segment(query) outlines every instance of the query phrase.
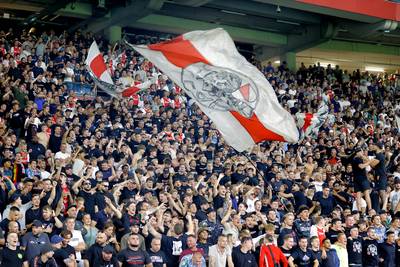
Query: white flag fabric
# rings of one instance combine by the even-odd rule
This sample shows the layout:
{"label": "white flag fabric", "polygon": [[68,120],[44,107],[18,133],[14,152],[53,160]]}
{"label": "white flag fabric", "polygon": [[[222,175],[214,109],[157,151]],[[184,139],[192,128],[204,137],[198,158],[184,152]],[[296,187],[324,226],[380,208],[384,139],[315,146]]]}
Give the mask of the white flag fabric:
{"label": "white flag fabric", "polygon": [[314,138],[318,136],[319,129],[324,123],[328,117],[329,107],[328,109],[329,97],[326,95],[324,95],[323,100],[320,105],[316,114],[308,113],[296,113],[297,126],[300,130],[300,140],[304,139],[304,137],[310,136]]}
{"label": "white flag fabric", "polygon": [[149,45],[130,45],[137,51],[153,63],[189,95],[199,106],[206,115],[213,121],[227,143],[238,151],[251,150],[254,144],[266,140],[275,140],[285,142],[297,142],[299,138],[299,133],[293,118],[279,103],[272,87],[263,74],[243,57],[238,52],[233,41],[227,32],[220,28],[206,31],[195,31],[187,33],[167,42]]}
{"label": "white flag fabric", "polygon": [[88,68],[97,79],[103,82],[110,84],[114,84],[110,74],[107,69],[104,59],[98,48],[97,44],[94,40],[88,52],[88,55],[85,62]]}

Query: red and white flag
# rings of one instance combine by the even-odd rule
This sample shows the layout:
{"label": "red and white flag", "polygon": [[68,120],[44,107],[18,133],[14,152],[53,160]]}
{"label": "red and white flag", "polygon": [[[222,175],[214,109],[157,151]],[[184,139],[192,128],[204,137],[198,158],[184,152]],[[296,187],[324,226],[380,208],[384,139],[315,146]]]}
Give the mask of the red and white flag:
{"label": "red and white flag", "polygon": [[167,42],[149,45],[130,45],[137,51],[148,59],[160,69],[190,96],[199,105],[202,110],[215,124],[227,143],[238,151],[250,150],[254,144],[266,140],[276,140],[284,142],[297,142],[299,138],[299,133],[293,118],[279,103],[273,89],[262,73],[242,56],[238,52],[233,41],[226,31],[219,28],[207,31],[195,31],[187,33]]}
{"label": "red and white flag", "polygon": [[144,83],[135,84],[130,87],[125,88],[122,92],[121,95],[124,97],[130,97],[137,94],[142,91],[143,91],[151,87],[152,81],[148,80],[150,81],[142,82]]}
{"label": "red and white flag", "polygon": [[88,67],[88,68],[97,79],[103,82],[110,84],[114,84],[114,83],[109,72],[108,72],[106,64],[102,55],[100,52],[96,42],[94,41],[93,41],[88,52],[88,55],[85,62]]}
{"label": "red and white flag", "polygon": [[315,138],[318,136],[319,128],[323,125],[327,118],[329,110],[328,106],[329,100],[329,95],[323,95],[323,100],[320,105],[316,114],[309,113],[296,113],[297,125],[300,130],[300,141],[305,137],[311,136]]}
{"label": "red and white flag", "polygon": [[[112,79],[109,71],[102,55],[100,52],[96,42],[94,40],[89,50],[87,58],[85,62],[89,71],[90,71],[93,76],[95,83],[104,91],[110,95],[117,98],[124,97],[130,97],[135,95],[139,92],[145,89],[149,88],[150,84],[146,82],[139,85],[132,85],[131,87],[116,90],[117,89]],[[126,53],[121,54],[122,59],[126,60],[126,56],[122,56]]]}

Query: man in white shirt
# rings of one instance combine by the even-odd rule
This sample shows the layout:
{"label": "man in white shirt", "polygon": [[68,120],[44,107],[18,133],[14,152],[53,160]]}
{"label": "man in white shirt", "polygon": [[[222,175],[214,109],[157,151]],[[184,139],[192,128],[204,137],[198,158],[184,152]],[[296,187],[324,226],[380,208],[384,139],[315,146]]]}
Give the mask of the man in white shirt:
{"label": "man in white shirt", "polygon": [[399,204],[400,200],[400,179],[396,179],[395,182],[395,186],[394,190],[390,193],[389,198],[390,206],[392,211],[395,213],[396,209]]}
{"label": "man in white shirt", "polygon": [[71,157],[71,156],[68,152],[67,154],[66,148],[67,150],[67,146],[64,142],[62,145],[61,143],[60,151],[58,151],[55,155],[55,159],[60,159],[64,161]]}
{"label": "man in white shirt", "polygon": [[66,229],[72,233],[72,237],[68,244],[74,248],[75,250],[76,259],[78,264],[78,266],[83,267],[83,262],[81,252],[82,251],[86,249],[86,246],[80,230],[75,230],[75,218],[69,217],[65,220],[65,223]]}
{"label": "man in white shirt", "polygon": [[226,266],[231,267],[235,266],[233,264],[231,253],[231,249],[228,247],[227,242],[227,236],[225,235],[219,235],[217,244],[210,247],[209,250],[209,267],[224,267]]}

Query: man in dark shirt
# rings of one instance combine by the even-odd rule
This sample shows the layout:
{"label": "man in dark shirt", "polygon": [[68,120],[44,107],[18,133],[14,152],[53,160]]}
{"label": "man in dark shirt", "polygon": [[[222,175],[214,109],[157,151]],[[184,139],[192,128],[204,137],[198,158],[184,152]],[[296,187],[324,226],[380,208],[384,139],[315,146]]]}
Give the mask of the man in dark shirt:
{"label": "man in dark shirt", "polygon": [[321,215],[324,216],[330,216],[336,204],[335,198],[330,194],[330,189],[328,185],[324,183],[322,192],[319,192],[315,193],[313,201],[315,202],[315,205],[319,204],[321,208]]}
{"label": "man in dark shirt", "polygon": [[370,183],[368,180],[366,173],[366,167],[372,165],[373,161],[366,158],[362,149],[358,148],[355,153],[355,156],[352,161],[353,176],[354,190],[357,195],[357,206],[358,210],[362,210],[361,207],[361,200],[363,194],[367,203],[368,210],[372,209],[370,194]]}
{"label": "man in dark shirt", "polygon": [[74,264],[74,258],[70,258],[68,254],[65,250],[62,249],[62,241],[64,240],[61,236],[57,235],[53,235],[55,236],[52,236],[50,241],[51,245],[54,250],[54,254],[53,257],[55,260],[58,266],[61,267],[71,266],[71,264]]}
{"label": "man in dark shirt", "polygon": [[165,252],[167,261],[167,266],[170,267],[177,266],[179,262],[179,257],[183,250],[186,249],[186,246],[188,234],[194,234],[194,227],[191,215],[188,213],[186,218],[188,219],[188,229],[187,234],[183,234],[184,227],[181,223],[175,224],[172,230],[173,236],[169,236],[159,233],[153,228],[152,224],[155,218],[152,218],[147,225],[149,229],[149,233],[155,237],[161,239],[161,249]]}
{"label": "man in dark shirt", "polygon": [[350,230],[350,236],[348,237],[347,244],[348,257],[349,261],[349,265],[359,267],[363,266],[362,265],[362,253],[363,243],[362,245],[363,240],[362,239],[359,235],[359,231],[357,226],[353,226]]}
{"label": "man in dark shirt", "polygon": [[318,260],[318,261],[321,266],[322,258],[322,251],[320,246],[320,242],[318,236],[314,236],[310,238],[311,251],[314,258]]}
{"label": "man in dark shirt", "polygon": [[317,267],[318,265],[318,260],[313,257],[313,254],[310,249],[307,248],[308,242],[307,238],[305,237],[301,237],[298,244],[298,248],[294,250],[291,256],[289,257],[288,261],[290,266],[294,266],[295,265],[299,267]]}
{"label": "man in dark shirt", "polygon": [[153,267],[166,267],[166,258],[165,254],[161,249],[161,240],[157,238],[153,238],[151,242],[151,248],[147,251],[151,260]]}
{"label": "man in dark shirt", "polygon": [[292,236],[290,235],[285,235],[283,239],[283,244],[280,248],[282,252],[288,260],[292,252],[294,240]]}
{"label": "man in dark shirt", "polygon": [[85,254],[85,264],[88,266],[99,266],[101,262],[101,260],[103,249],[106,246],[107,242],[107,235],[103,232],[98,232],[97,234],[95,243],[91,246],[90,247]]}
{"label": "man in dark shirt", "polygon": [[287,235],[289,235],[293,237],[294,241],[294,246],[298,245],[297,244],[298,237],[295,231],[293,226],[294,222],[294,216],[292,213],[288,213],[283,217],[283,221],[282,226],[280,230],[280,233],[277,240],[278,246],[282,246],[283,242],[283,238]]}
{"label": "man in dark shirt", "polygon": [[23,236],[22,240],[21,245],[25,250],[25,255],[28,261],[32,260],[35,256],[38,256],[41,252],[41,248],[42,248],[47,245],[47,246],[50,245],[50,241],[47,234],[43,232],[42,222],[38,220],[35,220],[32,224],[32,232],[30,232]]}
{"label": "man in dark shirt", "polygon": [[110,245],[106,245],[102,250],[100,261],[100,264],[97,266],[104,267],[108,267],[112,266],[117,267],[119,263],[118,262],[116,255],[115,257],[115,252],[113,247]]}
{"label": "man in dark shirt", "polygon": [[18,235],[15,233],[9,233],[7,237],[7,247],[5,247],[2,251],[2,261],[0,266],[3,267],[22,267],[23,265],[24,259],[25,261],[24,252],[17,246],[18,244]]}
{"label": "man in dark shirt", "polygon": [[343,232],[341,220],[339,219],[333,219],[331,225],[331,226],[329,230],[326,235],[327,237],[331,242],[331,243],[335,243],[337,240],[338,234]]}
{"label": "man in dark shirt", "polygon": [[376,177],[378,181],[376,186],[379,191],[380,199],[381,199],[382,207],[383,210],[387,210],[388,199],[386,191],[388,186],[388,183],[386,171],[385,157],[383,147],[383,143],[379,142],[374,145],[373,144],[371,150],[375,152],[375,158],[377,161],[373,164],[377,164],[376,165],[372,165],[370,166],[374,167]]}
{"label": "man in dark shirt", "polygon": [[395,250],[396,252],[395,243],[395,233],[389,230],[386,234],[387,237],[386,242],[379,244],[378,251],[381,264],[380,266],[385,267],[395,267],[396,265]]}
{"label": "man in dark shirt", "polygon": [[252,239],[251,237],[243,237],[241,241],[241,245],[232,249],[232,259],[235,267],[236,266],[257,267],[257,262],[254,256],[251,252],[253,244]]}
{"label": "man in dark shirt", "polygon": [[147,252],[144,251],[139,248],[139,235],[135,233],[131,233],[131,234],[128,241],[128,248],[125,249],[119,252],[118,256],[118,260],[121,267],[151,267],[152,265],[151,260]]}
{"label": "man in dark shirt", "polygon": [[377,237],[375,233],[375,229],[373,227],[369,227],[367,231],[367,238],[364,240],[363,245],[363,266],[366,267],[378,267],[379,265],[379,261],[378,246]]}

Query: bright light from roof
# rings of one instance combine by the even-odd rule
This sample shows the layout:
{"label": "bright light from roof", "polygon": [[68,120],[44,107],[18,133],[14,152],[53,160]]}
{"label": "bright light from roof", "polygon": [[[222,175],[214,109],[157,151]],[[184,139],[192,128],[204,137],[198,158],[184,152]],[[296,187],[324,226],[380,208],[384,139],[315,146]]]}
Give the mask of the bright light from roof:
{"label": "bright light from roof", "polygon": [[380,67],[376,67],[368,66],[366,68],[365,66],[365,71],[374,72],[383,72],[385,71],[384,68]]}
{"label": "bright light from roof", "polygon": [[273,62],[276,64],[280,64],[281,63],[280,60],[277,60]]}

